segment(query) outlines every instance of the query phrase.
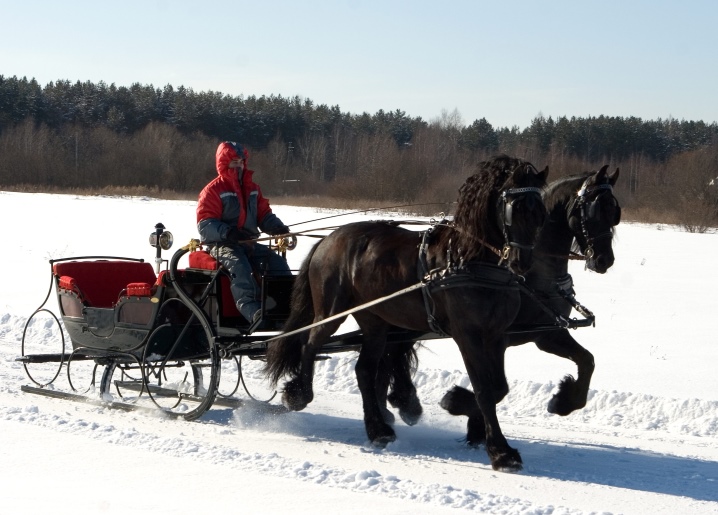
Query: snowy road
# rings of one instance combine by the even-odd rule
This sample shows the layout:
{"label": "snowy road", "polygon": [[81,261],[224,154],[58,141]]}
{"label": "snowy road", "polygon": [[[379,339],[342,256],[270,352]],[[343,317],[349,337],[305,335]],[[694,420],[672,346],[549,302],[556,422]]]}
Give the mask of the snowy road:
{"label": "snowy road", "polygon": [[[35,396],[19,391],[29,381],[15,358],[20,354],[19,341],[25,322],[47,291],[47,258],[94,253],[152,258],[145,236],[160,219],[183,242],[177,228],[190,226],[185,237],[192,237],[193,203],[42,195],[46,208],[69,218],[97,207],[130,214],[103,239],[86,240],[85,234],[102,235],[108,220],[87,220],[82,228],[57,222],[41,239],[20,234],[0,273],[0,457],[5,465],[0,470],[2,513],[196,513],[200,511],[260,513],[462,513],[466,511],[537,514],[618,513],[637,514],[718,514],[718,337],[706,321],[715,318],[717,275],[696,274],[696,269],[710,270],[718,243],[718,235],[686,234],[667,228],[624,224],[618,227],[615,265],[604,277],[586,272],[577,264],[572,270],[579,300],[597,314],[597,328],[580,329],[576,337],[595,355],[597,366],[587,407],[565,418],[547,414],[545,407],[562,376],[575,371],[572,364],[542,353],[531,344],[508,351],[506,361],[511,393],[497,408],[508,441],[521,452],[525,470],[513,475],[492,471],[484,449],[468,449],[461,443],[466,419],[448,416],[438,406],[439,398],[454,384],[469,386],[456,346],[450,341],[431,341],[422,351],[415,380],[426,414],[416,427],[395,423],[398,439],[384,450],[368,448],[353,370],[354,354],[341,354],[317,365],[314,401],[304,412],[277,414],[249,404],[237,410],[216,407],[195,423]],[[8,220],[29,200],[26,194],[0,193],[0,219]],[[276,207],[283,219],[307,219],[320,216],[307,209]],[[674,267],[691,247],[692,266]],[[300,248],[292,258],[297,264],[307,248]]]}

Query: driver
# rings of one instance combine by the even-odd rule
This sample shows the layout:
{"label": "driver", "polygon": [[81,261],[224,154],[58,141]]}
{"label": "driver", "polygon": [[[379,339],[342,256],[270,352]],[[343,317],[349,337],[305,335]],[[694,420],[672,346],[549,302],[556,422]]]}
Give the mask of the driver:
{"label": "driver", "polygon": [[247,168],[248,152],[238,143],[226,141],[218,146],[216,153],[216,168],[219,176],[205,186],[200,193],[196,212],[198,228],[202,243],[210,245],[212,254],[231,275],[231,291],[238,310],[251,324],[256,324],[261,316],[260,288],[252,275],[252,265],[277,275],[291,275],[286,260],[266,246],[255,241],[261,231],[271,235],[289,234],[289,228],[273,213],[268,201],[262,194],[259,186],[252,179],[253,171]]}

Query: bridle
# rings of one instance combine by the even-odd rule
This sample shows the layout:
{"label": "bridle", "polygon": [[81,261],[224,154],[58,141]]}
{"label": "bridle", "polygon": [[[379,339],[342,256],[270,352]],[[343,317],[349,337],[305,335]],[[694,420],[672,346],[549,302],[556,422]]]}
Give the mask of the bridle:
{"label": "bridle", "polygon": [[529,244],[516,241],[513,238],[511,228],[513,224],[513,208],[516,203],[527,198],[536,197],[538,203],[543,203],[542,196],[542,189],[537,187],[523,187],[504,190],[501,194],[499,201],[499,209],[505,245],[500,255],[500,264],[508,259],[511,247],[532,251],[534,247],[534,240]]}
{"label": "bridle", "polygon": [[[570,228],[570,220],[576,210],[578,211],[582,234],[584,241],[582,251],[586,259],[591,259],[594,254],[594,243],[603,238],[613,238],[612,226],[617,225],[620,220],[620,206],[616,205],[617,213],[615,218],[609,226],[609,229],[596,235],[589,235],[588,222],[593,221],[598,221],[600,218],[600,204],[599,200],[603,194],[603,190],[607,190],[612,193],[613,189],[612,185],[608,183],[590,186],[587,184],[590,178],[585,181],[574,199],[568,204],[566,212],[567,219]],[[588,198],[593,192],[598,192],[592,200]],[[581,241],[577,239],[580,246]]]}

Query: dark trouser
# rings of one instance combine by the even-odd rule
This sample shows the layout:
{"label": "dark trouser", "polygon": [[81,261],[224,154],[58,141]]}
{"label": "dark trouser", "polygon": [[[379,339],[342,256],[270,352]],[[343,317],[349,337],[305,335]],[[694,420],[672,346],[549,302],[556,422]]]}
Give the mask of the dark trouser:
{"label": "dark trouser", "polygon": [[280,275],[292,275],[285,259],[264,245],[259,243],[249,245],[245,244],[227,245],[218,246],[212,253],[229,272],[231,277],[231,291],[239,311],[247,320],[251,321],[254,313],[261,308],[261,288],[252,275],[253,268],[269,274]]}

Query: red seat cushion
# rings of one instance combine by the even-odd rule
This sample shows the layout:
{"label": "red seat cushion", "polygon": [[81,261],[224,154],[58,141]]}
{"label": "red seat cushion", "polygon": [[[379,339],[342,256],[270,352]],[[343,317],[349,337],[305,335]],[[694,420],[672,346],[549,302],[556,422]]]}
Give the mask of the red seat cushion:
{"label": "red seat cushion", "polygon": [[209,270],[218,270],[218,261],[207,252],[202,250],[197,251],[189,253],[189,267],[194,268]]}
{"label": "red seat cushion", "polygon": [[64,275],[59,278],[59,286],[64,289],[70,290],[79,293],[79,289],[75,280],[75,279],[69,276]]}
{"label": "red seat cushion", "polygon": [[137,296],[148,297],[152,295],[152,285],[148,283],[139,282],[127,284],[126,293],[127,296]]}
{"label": "red seat cushion", "polygon": [[[222,310],[223,316],[238,317],[242,316],[237,309],[234,299],[231,292],[229,278],[223,274],[220,278]],[[189,264],[190,268],[194,268],[208,270],[218,270],[219,266],[218,260],[205,251],[200,250],[189,253]]]}
{"label": "red seat cushion", "polygon": [[156,282],[155,281],[155,286],[167,286],[167,283],[169,283],[169,271],[165,270],[162,270],[158,276]]}

